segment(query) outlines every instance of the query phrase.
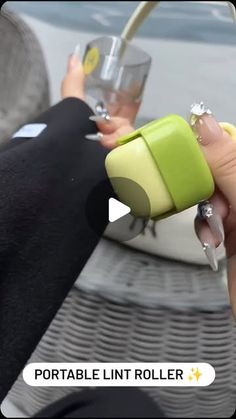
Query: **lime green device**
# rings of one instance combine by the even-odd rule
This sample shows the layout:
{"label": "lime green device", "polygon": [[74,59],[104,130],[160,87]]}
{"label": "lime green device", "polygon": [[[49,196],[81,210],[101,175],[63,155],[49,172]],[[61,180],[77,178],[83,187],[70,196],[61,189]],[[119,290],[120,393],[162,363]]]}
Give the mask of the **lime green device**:
{"label": "lime green device", "polygon": [[[155,219],[161,219],[182,211],[197,204],[202,201],[208,199],[213,195],[215,186],[211,172],[195,134],[185,119],[177,115],[171,115],[151,122],[119,140],[119,146],[111,151],[106,157],[105,166],[115,192],[122,203],[129,205],[134,216]],[[128,179],[141,187],[145,192],[149,201],[149,209],[147,214],[147,206],[142,199],[135,199],[132,204],[132,182],[120,182],[121,178]],[[236,141],[236,129],[232,124],[226,123],[220,124]]]}

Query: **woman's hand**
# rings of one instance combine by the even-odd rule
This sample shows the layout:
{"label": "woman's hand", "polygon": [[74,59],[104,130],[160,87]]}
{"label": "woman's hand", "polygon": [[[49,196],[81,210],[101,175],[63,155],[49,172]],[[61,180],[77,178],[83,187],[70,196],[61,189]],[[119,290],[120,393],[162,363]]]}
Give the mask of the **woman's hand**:
{"label": "woman's hand", "polygon": [[118,146],[118,145],[117,141],[123,136],[127,135],[135,130],[134,129],[134,128],[131,124],[129,119],[124,117],[117,116],[113,116],[108,122],[102,121],[103,120],[97,122],[98,131],[102,133],[101,142],[104,146],[105,147],[109,149],[112,149]]}
{"label": "woman's hand", "polygon": [[215,194],[210,200],[215,214],[214,216],[218,225],[218,230],[213,235],[208,224],[203,220],[197,217],[195,221],[195,226],[196,232],[200,240],[203,245],[210,244],[208,250],[213,262],[215,257],[214,253],[215,247],[219,246],[220,242],[224,242],[226,251],[228,266],[229,292],[234,315],[236,316],[236,141],[231,138],[221,127],[212,115],[207,113],[202,113],[204,114],[197,118],[194,127],[199,136],[199,143],[214,177],[217,188]]}
{"label": "woman's hand", "polygon": [[[210,112],[204,112],[196,117],[193,129],[196,130],[199,136],[199,143],[211,170],[216,183],[216,191],[214,195],[210,200],[213,209],[212,224],[214,227],[214,235],[208,223],[197,215],[195,220],[195,227],[197,235],[201,242],[208,258],[213,269],[217,269],[217,261],[215,249],[224,241],[228,263],[229,293],[234,314],[236,318],[236,141],[231,138],[220,126]],[[120,107],[112,108],[112,114],[109,121],[99,117],[95,118],[102,144],[109,149],[116,147],[119,138],[134,131],[133,123],[134,123],[140,104],[136,104],[125,107]],[[85,77],[82,65],[78,56],[75,52],[70,58],[68,64],[67,73],[62,83],[61,92],[62,98],[75,97],[85,101],[85,91],[84,87]]]}
{"label": "woman's hand", "polygon": [[[117,146],[117,142],[119,138],[130,133],[130,132],[134,131],[133,124],[140,106],[140,102],[138,103],[129,104],[122,106],[114,105],[110,105],[109,110],[111,117],[110,121],[106,121],[102,118],[96,122],[101,139],[101,143],[107,148],[111,149]],[[61,86],[61,94],[62,98],[75,97],[82,100],[86,100],[85,89],[85,76],[82,64],[79,57],[77,46],[74,53],[70,57],[68,63],[67,72]]]}

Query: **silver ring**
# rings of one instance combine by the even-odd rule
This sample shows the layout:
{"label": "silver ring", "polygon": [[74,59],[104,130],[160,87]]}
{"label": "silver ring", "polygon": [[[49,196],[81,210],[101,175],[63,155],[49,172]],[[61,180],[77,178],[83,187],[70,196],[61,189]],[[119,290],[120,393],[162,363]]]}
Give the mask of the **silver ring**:
{"label": "silver ring", "polygon": [[197,214],[199,217],[199,218],[203,220],[212,217],[213,213],[213,205],[208,201],[204,201],[198,204]]}

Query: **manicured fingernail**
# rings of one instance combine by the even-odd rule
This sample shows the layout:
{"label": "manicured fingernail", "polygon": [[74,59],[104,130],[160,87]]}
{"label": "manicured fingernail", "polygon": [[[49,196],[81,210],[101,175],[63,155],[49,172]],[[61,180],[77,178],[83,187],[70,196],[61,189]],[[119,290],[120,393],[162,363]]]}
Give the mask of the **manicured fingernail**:
{"label": "manicured fingernail", "polygon": [[218,269],[218,263],[216,254],[216,250],[215,246],[209,243],[204,242],[203,245],[203,249],[205,253],[209,263],[213,271],[216,272]]}
{"label": "manicured fingernail", "polygon": [[190,110],[190,124],[193,130],[196,134],[199,141],[202,145],[207,145],[215,140],[221,136],[222,131],[221,127],[215,119],[210,109],[204,105],[202,101],[199,103],[195,103],[191,105]]}
{"label": "manicured fingernail", "polygon": [[93,115],[89,117],[90,120],[96,122],[107,122],[107,123],[111,121],[111,119],[110,115]]}
{"label": "manicured fingernail", "polygon": [[78,43],[75,48],[73,53],[69,56],[69,69],[71,69],[78,64],[78,61],[80,57],[80,46]]}
{"label": "manicured fingernail", "polygon": [[94,141],[101,141],[103,137],[103,134],[100,132],[95,133],[97,134],[87,134],[85,137],[86,139]]}
{"label": "manicured fingernail", "polygon": [[78,57],[79,59],[80,57],[80,44],[77,44],[75,47],[73,54],[74,55]]}
{"label": "manicured fingernail", "polygon": [[204,201],[198,205],[198,215],[199,217],[207,222],[216,240],[220,243],[224,242],[225,235],[224,234],[224,229],[223,222],[221,217],[217,212],[214,207],[210,202],[206,201]]}
{"label": "manicured fingernail", "polygon": [[217,271],[218,267],[218,262],[216,253],[215,240],[213,235],[210,229],[208,228],[204,228],[204,226],[203,222],[199,216],[200,215],[198,215],[195,221],[195,231],[197,236],[201,243],[204,252],[210,265],[213,270],[213,271]]}

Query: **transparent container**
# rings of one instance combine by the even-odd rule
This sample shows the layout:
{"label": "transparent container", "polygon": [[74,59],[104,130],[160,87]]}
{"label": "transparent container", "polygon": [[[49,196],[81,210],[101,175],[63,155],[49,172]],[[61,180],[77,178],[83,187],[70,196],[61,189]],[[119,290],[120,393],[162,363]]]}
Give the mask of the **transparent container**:
{"label": "transparent container", "polygon": [[141,101],[145,85],[149,72],[151,64],[151,57],[141,49],[118,37],[110,36],[101,37],[90,42],[86,47],[83,61],[86,78],[86,90],[87,96],[95,102],[102,101],[109,109],[111,105],[126,105]]}

